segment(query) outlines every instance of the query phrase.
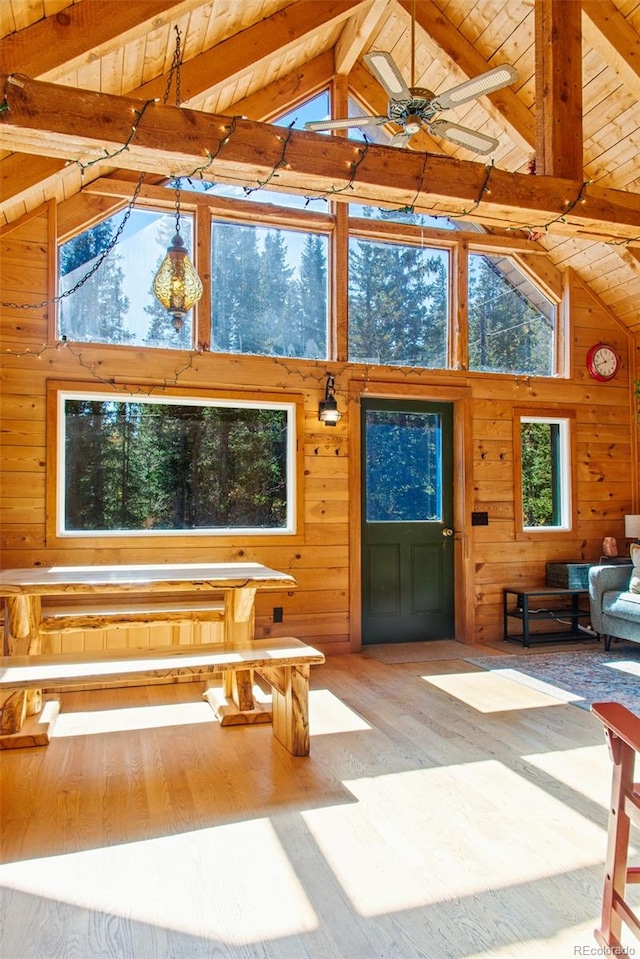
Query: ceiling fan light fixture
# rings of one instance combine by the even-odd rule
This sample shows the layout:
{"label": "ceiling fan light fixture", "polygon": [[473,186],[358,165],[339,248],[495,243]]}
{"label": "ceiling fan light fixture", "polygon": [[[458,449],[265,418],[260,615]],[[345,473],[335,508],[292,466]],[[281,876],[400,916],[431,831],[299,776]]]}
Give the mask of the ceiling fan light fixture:
{"label": "ceiling fan light fixture", "polygon": [[421,118],[416,114],[409,114],[406,118],[404,124],[404,131],[408,134],[412,135],[418,133],[422,127]]}

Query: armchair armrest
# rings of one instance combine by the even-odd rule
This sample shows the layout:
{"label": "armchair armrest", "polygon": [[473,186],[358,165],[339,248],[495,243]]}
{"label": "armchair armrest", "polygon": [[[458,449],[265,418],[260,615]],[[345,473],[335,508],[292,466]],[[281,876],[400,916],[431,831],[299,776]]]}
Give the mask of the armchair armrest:
{"label": "armchair armrest", "polygon": [[616,590],[624,591],[628,586],[632,567],[631,564],[622,566],[605,565],[601,566],[594,566],[589,569],[589,597],[591,613],[591,624],[594,630],[601,634],[607,631],[603,629],[602,620],[602,610],[603,596],[607,591]]}

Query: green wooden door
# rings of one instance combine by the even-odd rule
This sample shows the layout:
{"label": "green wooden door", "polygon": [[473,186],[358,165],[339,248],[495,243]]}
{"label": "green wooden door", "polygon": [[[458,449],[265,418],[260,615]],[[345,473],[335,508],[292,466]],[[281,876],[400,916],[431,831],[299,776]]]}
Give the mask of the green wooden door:
{"label": "green wooden door", "polygon": [[453,410],[451,404],[416,401],[365,399],[362,403],[362,488],[363,492],[362,543],[362,644],[393,643],[454,638],[453,545]]}

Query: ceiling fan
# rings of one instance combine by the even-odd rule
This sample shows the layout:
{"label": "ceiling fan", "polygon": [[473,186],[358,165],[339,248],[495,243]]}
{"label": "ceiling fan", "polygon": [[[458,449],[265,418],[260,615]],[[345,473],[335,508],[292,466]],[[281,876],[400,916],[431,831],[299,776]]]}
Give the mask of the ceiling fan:
{"label": "ceiling fan", "polygon": [[489,154],[499,145],[499,140],[444,119],[434,119],[441,111],[493,92],[512,83],[517,77],[517,71],[509,64],[504,64],[437,95],[427,89],[413,86],[408,87],[390,53],[380,51],[367,54],[363,58],[389,97],[387,115],[355,117],[305,123],[305,129],[311,131],[322,131],[385,124],[391,121],[402,127],[402,131],[394,135],[388,143],[393,146],[405,147],[412,136],[424,126],[431,134],[454,143],[478,154]]}

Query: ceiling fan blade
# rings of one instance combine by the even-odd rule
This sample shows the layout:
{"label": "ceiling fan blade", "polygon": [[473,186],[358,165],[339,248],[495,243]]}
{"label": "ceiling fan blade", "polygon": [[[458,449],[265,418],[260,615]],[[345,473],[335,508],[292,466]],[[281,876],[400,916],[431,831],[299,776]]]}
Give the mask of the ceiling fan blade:
{"label": "ceiling fan blade", "polygon": [[323,131],[339,129],[355,128],[370,125],[378,125],[389,122],[388,116],[360,116],[362,117],[345,118],[321,121],[310,121],[305,123],[304,128],[308,131]]}
{"label": "ceiling fan blade", "polygon": [[517,72],[514,67],[509,64],[504,64],[474,78],[436,96],[431,103],[437,109],[444,109],[458,105],[480,96],[491,93],[514,82],[517,77]]}
{"label": "ceiling fan blade", "polygon": [[487,154],[499,147],[499,140],[443,119],[429,124],[429,131],[437,136],[464,147],[479,154]]}
{"label": "ceiling fan blade", "polygon": [[381,51],[366,54],[363,58],[389,97],[394,100],[411,100],[412,96],[397,66],[390,53]]}
{"label": "ceiling fan blade", "polygon": [[405,132],[401,132],[396,134],[389,140],[387,145],[394,147],[401,148],[407,146],[409,142],[413,135]]}

